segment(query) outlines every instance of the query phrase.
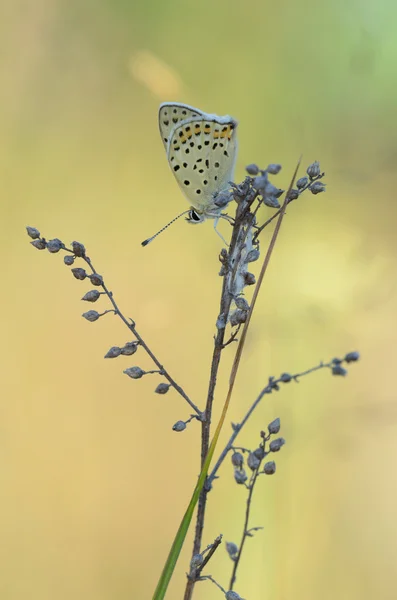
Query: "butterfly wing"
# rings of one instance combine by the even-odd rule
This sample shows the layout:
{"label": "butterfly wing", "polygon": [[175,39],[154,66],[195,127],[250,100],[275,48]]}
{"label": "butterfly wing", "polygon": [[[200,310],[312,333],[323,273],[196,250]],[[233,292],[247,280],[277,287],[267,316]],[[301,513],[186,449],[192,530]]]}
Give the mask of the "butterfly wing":
{"label": "butterfly wing", "polygon": [[230,187],[229,182],[233,177],[237,148],[236,130],[237,122],[229,116],[221,117],[203,114],[202,116],[192,117],[175,124],[169,136],[167,144],[167,158],[176,179],[183,192],[194,208],[202,213],[211,212],[220,212],[218,207],[214,206],[214,197],[220,192]]}
{"label": "butterfly wing", "polygon": [[202,116],[204,113],[198,109],[185,104],[174,102],[161,103],[159,110],[159,127],[162,140],[166,149],[168,140],[173,129],[177,124],[184,120]]}

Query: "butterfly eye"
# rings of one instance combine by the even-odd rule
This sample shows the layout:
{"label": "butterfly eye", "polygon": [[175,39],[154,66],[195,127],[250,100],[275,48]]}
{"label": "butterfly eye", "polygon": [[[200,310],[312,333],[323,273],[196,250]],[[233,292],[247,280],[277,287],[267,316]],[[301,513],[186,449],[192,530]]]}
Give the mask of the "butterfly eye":
{"label": "butterfly eye", "polygon": [[202,219],[200,215],[194,210],[192,209],[189,213],[189,219],[196,222],[200,222]]}

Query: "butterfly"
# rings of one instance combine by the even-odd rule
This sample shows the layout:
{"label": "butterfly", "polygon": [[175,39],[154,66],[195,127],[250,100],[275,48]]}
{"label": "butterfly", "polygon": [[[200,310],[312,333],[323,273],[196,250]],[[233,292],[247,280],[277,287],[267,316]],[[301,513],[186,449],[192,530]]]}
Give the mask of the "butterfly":
{"label": "butterfly", "polygon": [[[159,129],[170,167],[179,185],[192,207],[168,223],[159,233],[184,214],[188,215],[186,219],[189,223],[198,224],[209,218],[215,219],[214,228],[221,216],[223,205],[220,195],[230,189],[230,183],[233,178],[237,152],[237,121],[228,115],[222,116],[207,113],[185,104],[173,102],[164,102],[159,107]],[[141,244],[145,245],[159,234],[155,235]]]}

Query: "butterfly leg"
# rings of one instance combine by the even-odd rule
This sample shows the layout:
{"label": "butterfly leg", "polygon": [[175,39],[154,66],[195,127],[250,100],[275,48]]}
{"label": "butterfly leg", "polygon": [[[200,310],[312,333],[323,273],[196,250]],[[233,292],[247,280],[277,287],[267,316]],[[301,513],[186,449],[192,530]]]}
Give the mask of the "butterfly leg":
{"label": "butterfly leg", "polygon": [[218,230],[217,231],[217,227],[220,217],[221,216],[217,216],[214,220],[214,227],[215,231],[217,234],[222,240],[226,245],[228,248],[229,246],[229,245]]}

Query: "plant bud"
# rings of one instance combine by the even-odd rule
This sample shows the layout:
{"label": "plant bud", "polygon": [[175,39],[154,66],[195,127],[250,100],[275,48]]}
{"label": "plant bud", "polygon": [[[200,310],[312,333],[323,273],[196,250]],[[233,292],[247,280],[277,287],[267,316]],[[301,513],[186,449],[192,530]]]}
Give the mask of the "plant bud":
{"label": "plant bud", "polygon": [[256,282],[255,275],[249,272],[246,272],[244,275],[244,279],[245,285],[254,285]]}
{"label": "plant bud", "polygon": [[263,459],[265,455],[265,451],[263,447],[261,446],[260,446],[253,452],[256,457],[260,460],[262,460]]}
{"label": "plant bud", "polygon": [[124,355],[128,356],[132,355],[137,351],[138,343],[139,342],[127,342],[121,350],[121,354]]}
{"label": "plant bud", "polygon": [[75,268],[71,269],[72,272],[74,277],[79,280],[84,280],[87,276],[85,269],[81,268],[77,267],[79,268]]}
{"label": "plant bud", "polygon": [[232,455],[231,459],[232,463],[235,467],[242,467],[244,463],[244,459],[242,454],[239,452],[234,452]]}
{"label": "plant bud", "polygon": [[348,363],[358,361],[360,357],[359,352],[355,351],[347,353],[344,360]]}
{"label": "plant bud", "polygon": [[100,316],[100,315],[97,311],[93,310],[90,310],[90,311],[83,313],[83,315],[82,316],[87,320],[91,322],[93,322],[97,320]]}
{"label": "plant bud", "polygon": [[158,384],[158,385],[155,390],[155,393],[159,394],[163,394],[162,395],[167,393],[170,387],[170,384],[162,382],[163,383]]}
{"label": "plant bud", "polygon": [[243,484],[246,482],[247,478],[247,476],[244,469],[238,470],[240,469],[235,469],[234,473],[234,477],[237,484]]}
{"label": "plant bud", "polygon": [[186,429],[186,425],[184,421],[178,421],[173,425],[172,429],[177,432],[181,432],[185,430]]}
{"label": "plant bud", "polygon": [[318,161],[316,161],[310,165],[309,166],[307,169],[307,173],[311,179],[318,177],[320,174],[320,166]]}
{"label": "plant bud", "polygon": [[63,247],[63,245],[62,241],[57,238],[50,240],[47,243],[47,248],[50,253],[56,253],[60,251]]}
{"label": "plant bud", "polygon": [[73,265],[75,258],[75,256],[67,254],[67,255],[64,256],[64,264],[68,266],[69,266]]}
{"label": "plant bud", "polygon": [[297,199],[298,197],[299,199],[299,191],[296,189],[292,188],[288,194],[288,202],[292,202],[292,201]]}
{"label": "plant bud", "polygon": [[302,189],[303,188],[307,185],[309,181],[308,177],[304,176],[297,180],[296,185],[298,189]]}
{"label": "plant bud", "polygon": [[254,453],[250,453],[247,460],[247,464],[249,468],[253,471],[257,469],[259,467],[260,463],[260,459],[257,458]]}
{"label": "plant bud", "polygon": [[229,555],[231,559],[234,559],[238,553],[238,547],[235,543],[231,542],[226,542],[226,550]]}
{"label": "plant bud", "polygon": [[96,302],[99,298],[101,294],[96,290],[91,290],[87,292],[82,298],[83,301],[94,302]]}
{"label": "plant bud", "polygon": [[36,249],[41,250],[45,249],[47,246],[47,244],[45,240],[43,239],[35,239],[35,240],[31,242],[31,245],[35,247]]}
{"label": "plant bud", "polygon": [[121,355],[121,348],[115,346],[111,348],[109,350],[106,354],[104,358],[115,358]]}
{"label": "plant bud", "polygon": [[235,303],[238,309],[244,310],[247,311],[249,310],[249,305],[247,301],[244,297],[243,297],[240,296],[235,299]]}
{"label": "plant bud", "polygon": [[284,438],[278,438],[269,443],[269,448],[271,452],[278,452],[285,443],[285,442]]}
{"label": "plant bud", "polygon": [[204,560],[204,558],[202,554],[195,554],[192,558],[190,563],[190,567],[193,569],[195,569],[201,566]]}
{"label": "plant bud", "polygon": [[326,187],[324,183],[320,181],[315,181],[310,187],[310,192],[311,190],[312,194],[316,195],[326,190]]}
{"label": "plant bud", "polygon": [[30,238],[35,239],[40,238],[40,233],[37,229],[33,227],[27,226],[26,229],[28,234]]}
{"label": "plant bud", "polygon": [[268,430],[270,434],[277,434],[280,430],[281,423],[279,418],[277,418],[271,422],[268,426]]}
{"label": "plant bud", "polygon": [[346,376],[348,372],[347,371],[345,368],[338,364],[332,367],[332,374],[338,376]]}
{"label": "plant bud", "polygon": [[276,464],[274,461],[270,461],[266,463],[265,463],[263,471],[265,474],[270,475],[274,474],[276,471]]}
{"label": "plant bud", "polygon": [[75,241],[73,241],[71,245],[72,247],[73,253],[78,257],[85,257],[85,248],[83,244],[79,242]]}
{"label": "plant bud", "polygon": [[254,176],[258,174],[259,173],[259,169],[257,165],[255,164],[248,164],[250,165],[246,166],[246,171],[247,171],[249,175]]}
{"label": "plant bud", "polygon": [[268,173],[272,174],[273,175],[277,175],[280,171],[282,167],[280,164],[269,164],[267,168]]}
{"label": "plant bud", "polygon": [[287,383],[291,381],[292,380],[292,376],[288,373],[283,373],[280,378],[283,383]]}
{"label": "plant bud", "polygon": [[235,591],[229,590],[231,591],[226,592],[225,596],[226,600],[243,600]]}
{"label": "plant bud", "polygon": [[230,323],[233,327],[243,323],[246,321],[248,313],[247,312],[247,311],[242,310],[238,309],[234,311],[233,311],[230,316]]}
{"label": "plant bud", "polygon": [[125,370],[123,372],[133,379],[140,379],[145,373],[145,371],[141,369],[141,368],[137,366],[133,366],[133,367],[128,368]]}
{"label": "plant bud", "polygon": [[89,276],[91,283],[96,286],[100,286],[103,285],[103,280],[102,276],[96,273],[94,273]]}

